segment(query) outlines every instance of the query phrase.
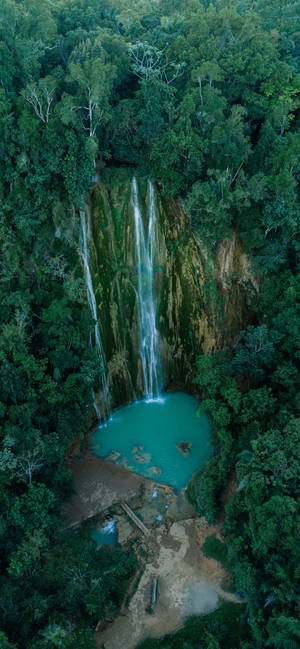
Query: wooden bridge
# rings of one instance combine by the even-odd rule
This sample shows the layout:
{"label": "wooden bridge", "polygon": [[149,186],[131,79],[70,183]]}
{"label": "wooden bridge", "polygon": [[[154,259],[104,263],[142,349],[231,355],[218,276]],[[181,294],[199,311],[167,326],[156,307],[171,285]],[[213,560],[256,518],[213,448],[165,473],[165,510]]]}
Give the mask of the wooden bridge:
{"label": "wooden bridge", "polygon": [[150,532],[144,524],[136,515],[124,500],[121,504],[121,506],[128,516],[143,533],[146,536],[150,536]]}

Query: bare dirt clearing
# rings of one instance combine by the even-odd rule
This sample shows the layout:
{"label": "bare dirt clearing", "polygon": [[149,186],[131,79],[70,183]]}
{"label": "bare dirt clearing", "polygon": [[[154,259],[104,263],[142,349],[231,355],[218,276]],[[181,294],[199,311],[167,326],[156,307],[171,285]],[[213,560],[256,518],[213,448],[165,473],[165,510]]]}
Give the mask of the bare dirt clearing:
{"label": "bare dirt clearing", "polygon": [[[104,644],[106,649],[131,649],[146,636],[160,637],[179,628],[187,616],[204,614],[218,607],[220,596],[227,599],[227,593],[222,590],[221,585],[226,577],[226,573],[217,561],[205,557],[200,550],[207,535],[218,534],[218,527],[207,527],[204,519],[193,518],[174,522],[167,533],[164,525],[157,528],[148,541],[140,540],[148,549],[148,560],[137,589],[129,604],[126,614],[118,617],[110,626],[96,634],[99,648]],[[153,614],[146,613],[146,609],[150,603],[152,578],[158,578],[160,590],[160,594]],[[238,601],[236,597],[228,593],[230,601]]]}

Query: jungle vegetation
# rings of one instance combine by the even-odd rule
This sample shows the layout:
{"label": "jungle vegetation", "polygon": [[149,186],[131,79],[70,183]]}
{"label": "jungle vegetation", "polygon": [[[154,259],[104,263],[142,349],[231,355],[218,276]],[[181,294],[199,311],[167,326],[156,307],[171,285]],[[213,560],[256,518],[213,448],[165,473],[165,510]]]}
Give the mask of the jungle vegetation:
{"label": "jungle vegetation", "polygon": [[299,599],[299,354],[298,182],[299,178],[299,4],[298,0],[93,0],[2,0],[0,12],[0,127],[1,265],[0,406],[1,428],[0,485],[1,512],[0,649],[94,649],[94,626],[117,608],[135,561],[132,555],[116,548],[97,552],[86,531],[70,534],[65,530],[60,506],[72,493],[71,476],[62,463],[72,440],[87,430],[91,392],[100,382],[98,359],[86,339],[92,323],[83,280],[72,272],[78,263],[78,208],[93,176],[95,165],[130,165],[159,182],[165,193],[183,198],[195,236],[213,253],[219,241],[236,230],[244,242],[260,284],[259,295],[248,294],[253,323],[242,331],[231,348],[199,359],[194,378],[203,395],[202,408],[210,412],[214,434],[215,456],[190,486],[190,496],[199,512],[213,522],[220,515],[220,495],[230,475],[236,475],[238,488],[225,514],[226,560],[233,574],[237,590],[249,601],[237,635],[230,617],[212,622],[196,635],[191,625],[186,636],[143,646],[213,649],[230,647],[288,649],[300,646]]}

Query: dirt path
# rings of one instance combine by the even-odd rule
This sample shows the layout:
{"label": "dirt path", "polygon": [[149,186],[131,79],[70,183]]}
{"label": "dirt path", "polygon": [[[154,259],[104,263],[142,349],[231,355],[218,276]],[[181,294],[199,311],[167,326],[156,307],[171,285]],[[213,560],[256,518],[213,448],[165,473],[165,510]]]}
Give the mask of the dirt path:
{"label": "dirt path", "polygon": [[220,587],[215,586],[215,589],[222,599],[229,601],[236,604],[242,604],[247,603],[248,600],[241,597],[239,597],[233,593],[226,591]]}
{"label": "dirt path", "polygon": [[[186,616],[204,614],[217,608],[221,597],[237,603],[242,603],[237,597],[224,591],[221,586],[227,575],[219,563],[215,560],[206,558],[200,550],[207,535],[218,533],[218,527],[206,527],[204,520],[195,518],[173,522],[168,533],[163,527],[158,528],[149,539],[142,542],[148,547],[149,558],[137,589],[129,605],[126,616],[119,616],[108,628],[96,634],[98,646],[104,644],[106,649],[133,649],[137,643],[146,637],[160,637],[179,628]],[[151,584],[154,577],[158,578],[160,593],[153,615],[145,612],[150,602]]]}

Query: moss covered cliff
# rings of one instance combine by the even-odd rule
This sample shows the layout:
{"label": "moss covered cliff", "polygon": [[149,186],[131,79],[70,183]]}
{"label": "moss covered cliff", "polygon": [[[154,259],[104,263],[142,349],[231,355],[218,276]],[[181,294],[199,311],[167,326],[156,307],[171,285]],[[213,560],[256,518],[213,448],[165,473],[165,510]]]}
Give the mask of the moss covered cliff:
{"label": "moss covered cliff", "polygon": [[[244,249],[236,234],[220,243],[213,259],[191,232],[188,219],[180,202],[165,197],[160,187],[156,185],[157,232],[155,245],[154,286],[161,356],[165,386],[175,385],[191,389],[195,370],[195,359],[201,350],[208,353],[229,343],[247,320],[247,312],[245,294],[246,286],[251,278]],[[111,393],[113,406],[129,401],[143,394],[143,382],[139,352],[140,340],[137,286],[137,264],[135,244],[135,232],[131,191],[132,169],[103,169],[98,180],[91,187],[86,199],[86,217],[89,222],[89,238],[90,264],[96,301],[107,375]],[[147,179],[138,178],[139,199],[143,217],[147,221],[149,195]]]}

